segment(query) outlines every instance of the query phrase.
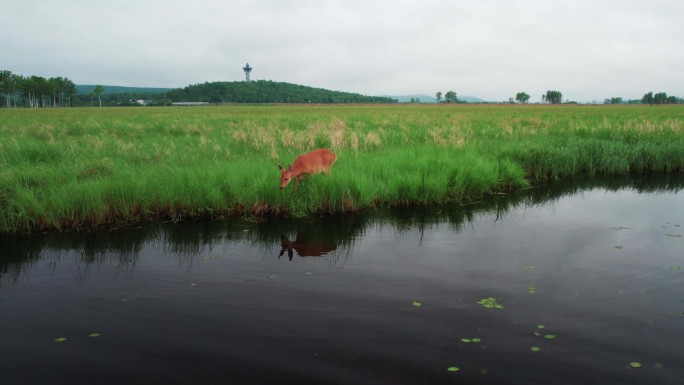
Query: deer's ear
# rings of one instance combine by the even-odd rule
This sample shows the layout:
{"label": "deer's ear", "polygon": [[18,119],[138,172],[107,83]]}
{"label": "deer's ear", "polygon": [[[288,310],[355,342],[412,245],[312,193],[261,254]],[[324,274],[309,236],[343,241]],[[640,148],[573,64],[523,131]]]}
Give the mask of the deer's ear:
{"label": "deer's ear", "polygon": [[281,170],[283,170],[282,166],[278,163],[278,168]]}

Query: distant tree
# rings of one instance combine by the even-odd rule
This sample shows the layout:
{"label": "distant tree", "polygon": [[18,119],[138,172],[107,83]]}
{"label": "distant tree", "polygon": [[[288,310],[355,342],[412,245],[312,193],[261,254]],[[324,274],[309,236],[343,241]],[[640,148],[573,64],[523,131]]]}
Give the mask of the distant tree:
{"label": "distant tree", "polygon": [[531,96],[524,92],[520,92],[516,94],[515,100],[521,103],[528,103],[530,97]]}
{"label": "distant tree", "polygon": [[210,96],[210,102],[215,104],[217,105],[222,102],[220,95],[214,94]]}
{"label": "distant tree", "polygon": [[560,91],[548,90],[545,95],[545,99],[547,103],[554,104],[561,104],[562,102],[562,94]]}
{"label": "distant tree", "polygon": [[63,80],[60,76],[56,78],[49,78],[47,81],[47,85],[51,99],[51,104],[50,102],[51,107],[58,107],[60,103],[59,96]]}
{"label": "distant tree", "polygon": [[5,94],[6,105],[9,109],[11,101],[11,95],[9,91],[12,88],[10,84],[12,80],[13,76],[12,72],[8,70],[0,70],[0,94]]}
{"label": "distant tree", "polygon": [[457,101],[457,93],[453,91],[449,91],[444,95],[445,103],[456,103]]}
{"label": "distant tree", "polygon": [[682,104],[682,99],[675,96],[669,96],[667,99],[667,103],[670,104]]}
{"label": "distant tree", "polygon": [[46,100],[49,96],[49,91],[46,78],[36,76],[31,76],[31,77],[23,79],[20,84],[20,88],[24,96],[28,102],[28,106],[31,108],[38,108],[47,104]]}
{"label": "distant tree", "polygon": [[438,104],[441,103],[442,97],[442,92],[437,92],[435,96],[436,97],[436,101]]}
{"label": "distant tree", "polygon": [[667,104],[668,102],[668,97],[666,93],[664,92],[660,92],[653,95],[653,103],[656,104]]}
{"label": "distant tree", "polygon": [[[18,91],[20,90],[20,86],[24,78],[20,75],[12,74],[8,80],[4,84],[4,92],[8,95],[9,99],[14,95],[14,107],[17,108]],[[8,107],[11,103],[11,100],[8,101]]]}
{"label": "distant tree", "polygon": [[101,95],[104,91],[104,87],[100,85],[96,85],[93,91],[93,92],[98,98],[99,103],[99,107],[102,107],[101,96]]}
{"label": "distant tree", "polygon": [[653,99],[653,93],[652,91],[647,93],[642,97],[641,103],[642,101],[642,104],[653,104],[654,100]]}
{"label": "distant tree", "polygon": [[61,84],[60,93],[60,97],[62,100],[61,105],[69,107],[71,106],[71,101],[72,97],[76,94],[76,87],[74,83],[69,78],[64,78]]}

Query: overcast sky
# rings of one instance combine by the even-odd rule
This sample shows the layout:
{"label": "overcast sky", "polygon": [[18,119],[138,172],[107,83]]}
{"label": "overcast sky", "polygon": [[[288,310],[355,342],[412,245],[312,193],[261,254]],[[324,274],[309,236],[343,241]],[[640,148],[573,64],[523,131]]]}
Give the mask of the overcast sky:
{"label": "overcast sky", "polygon": [[66,76],[77,84],[94,84],[157,87],[179,87],[207,81],[231,81],[244,79],[242,68],[248,62],[253,68],[251,79],[279,81],[370,95],[433,94],[452,90],[463,96],[474,96],[489,100],[505,100],[524,90],[537,102],[546,90],[560,90],[566,99],[581,101],[602,100],[607,97],[640,98],[649,90],[684,97],[684,2],[680,0],[520,0],[380,0],[307,1],[303,0],[182,1],[178,0],[2,0],[0,7],[0,67],[17,74],[49,77]]}

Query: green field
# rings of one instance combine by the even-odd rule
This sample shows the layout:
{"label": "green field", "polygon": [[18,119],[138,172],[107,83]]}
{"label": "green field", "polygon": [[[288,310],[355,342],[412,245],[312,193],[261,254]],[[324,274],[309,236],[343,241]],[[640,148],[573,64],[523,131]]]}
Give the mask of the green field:
{"label": "green field", "polygon": [[[196,217],[291,215],[302,216],[318,213],[352,211],[381,205],[432,204],[468,200],[487,192],[521,188],[542,181],[578,175],[619,174],[650,172],[682,172],[684,168],[684,108],[680,106],[502,106],[435,105],[419,106],[235,106],[178,108],[0,109],[0,233],[91,228],[158,218],[182,219]],[[304,180],[297,192],[291,187],[280,191],[277,163],[290,164],[298,154],[320,147],[332,149],[339,156],[331,175],[318,175]]]}

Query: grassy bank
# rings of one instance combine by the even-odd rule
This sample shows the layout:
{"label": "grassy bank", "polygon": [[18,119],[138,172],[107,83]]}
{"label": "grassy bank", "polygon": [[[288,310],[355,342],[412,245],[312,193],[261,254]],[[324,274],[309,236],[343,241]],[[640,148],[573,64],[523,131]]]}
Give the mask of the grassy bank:
{"label": "grassy bank", "polygon": [[[624,174],[638,172],[681,172],[684,167],[684,107],[618,106],[286,106],[235,106],[231,107],[0,110],[0,232],[23,232],[31,230],[81,228],[161,217],[176,219],[198,216],[291,214],[300,216],[318,212],[356,210],[380,204],[437,203],[472,197],[488,191],[524,187],[536,181],[581,174]],[[278,189],[278,162],[289,165],[298,154],[320,147],[330,148],[339,155],[331,175],[321,175],[303,181],[299,191]]]}

